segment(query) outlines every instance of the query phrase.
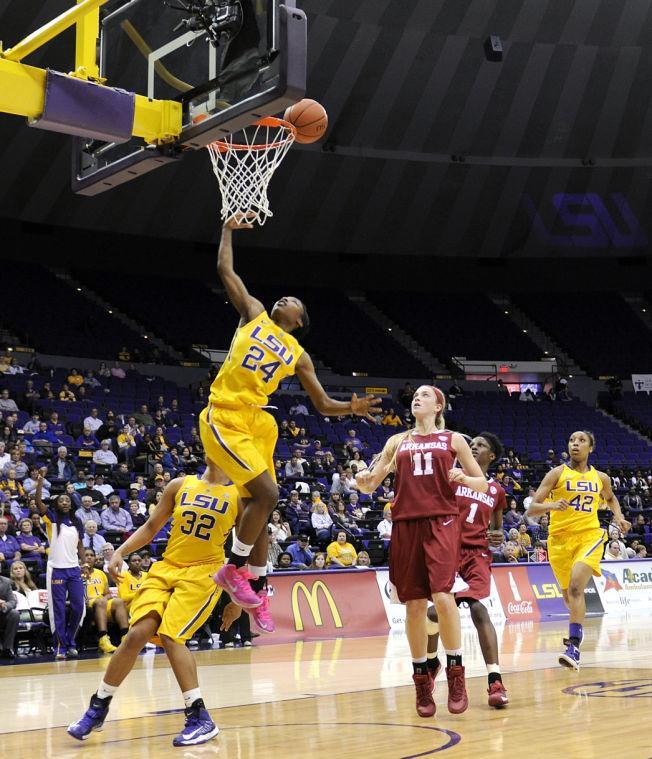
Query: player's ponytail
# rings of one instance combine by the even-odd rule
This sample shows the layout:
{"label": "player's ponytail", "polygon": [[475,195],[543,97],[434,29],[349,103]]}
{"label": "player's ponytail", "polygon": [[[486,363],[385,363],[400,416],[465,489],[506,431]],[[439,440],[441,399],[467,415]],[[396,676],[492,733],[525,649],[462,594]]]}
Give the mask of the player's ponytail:
{"label": "player's ponytail", "polygon": [[[399,433],[391,438],[391,444],[394,448],[391,459],[390,459],[388,472],[396,472],[396,459],[400,446],[407,440],[411,440],[411,430],[408,430],[402,433]],[[385,449],[382,451],[374,456],[373,456],[368,467],[369,471],[373,471],[376,465],[382,456]],[[389,443],[389,440],[386,444],[386,447]]]}
{"label": "player's ponytail", "polygon": [[440,389],[435,386],[431,386],[434,392],[438,402],[442,405],[441,411],[437,414],[435,423],[438,430],[442,430],[445,429],[445,422],[444,411],[447,405],[446,402],[446,398],[444,394]]}

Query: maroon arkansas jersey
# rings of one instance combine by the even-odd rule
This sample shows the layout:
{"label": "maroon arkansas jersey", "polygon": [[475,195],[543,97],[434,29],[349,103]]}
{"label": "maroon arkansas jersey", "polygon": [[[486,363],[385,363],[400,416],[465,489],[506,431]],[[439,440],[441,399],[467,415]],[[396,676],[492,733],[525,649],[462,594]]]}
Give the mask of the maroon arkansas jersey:
{"label": "maroon arkansas jersey", "polygon": [[455,495],[459,509],[461,525],[461,543],[463,548],[487,548],[488,544],[487,532],[490,522],[492,513],[497,509],[504,512],[506,508],[506,497],[505,492],[501,485],[492,479],[488,479],[489,488],[486,493],[479,493],[461,484],[456,487]]}
{"label": "maroon arkansas jersey", "polygon": [[392,508],[392,520],[396,521],[453,515],[458,515],[458,507],[453,488],[448,478],[448,471],[455,466],[456,455],[451,442],[453,433],[449,431],[439,431],[426,435],[414,433],[400,444],[396,456],[395,496]]}

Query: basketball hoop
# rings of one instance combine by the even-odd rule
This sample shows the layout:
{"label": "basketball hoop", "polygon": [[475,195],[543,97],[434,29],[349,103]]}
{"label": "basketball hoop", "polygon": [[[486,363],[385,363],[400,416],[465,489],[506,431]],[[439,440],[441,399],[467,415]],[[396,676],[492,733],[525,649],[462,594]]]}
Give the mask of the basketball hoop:
{"label": "basketball hoop", "polygon": [[231,136],[207,145],[222,197],[221,219],[225,222],[232,218],[239,220],[256,221],[261,225],[273,214],[269,207],[267,191],[271,178],[295,140],[296,130],[291,123],[275,117],[265,117],[237,133],[244,136],[240,142],[234,142]]}

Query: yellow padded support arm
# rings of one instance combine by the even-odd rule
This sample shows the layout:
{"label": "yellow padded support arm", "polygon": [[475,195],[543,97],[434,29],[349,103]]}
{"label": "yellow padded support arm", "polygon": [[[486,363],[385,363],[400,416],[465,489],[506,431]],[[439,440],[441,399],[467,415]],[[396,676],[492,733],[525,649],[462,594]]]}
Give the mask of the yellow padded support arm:
{"label": "yellow padded support arm", "polygon": [[[45,100],[46,70],[16,62],[0,58],[0,112],[35,119],[43,114]],[[136,94],[134,121],[132,133],[134,137],[140,137],[148,143],[163,143],[172,141],[181,134],[182,122],[182,108],[180,102],[150,99]]]}

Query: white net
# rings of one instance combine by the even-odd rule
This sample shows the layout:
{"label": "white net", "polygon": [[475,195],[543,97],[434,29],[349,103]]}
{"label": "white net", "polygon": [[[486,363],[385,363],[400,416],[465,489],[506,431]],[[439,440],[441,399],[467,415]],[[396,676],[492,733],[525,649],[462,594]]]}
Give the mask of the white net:
{"label": "white net", "polygon": [[275,171],[285,156],[295,139],[295,130],[289,123],[270,117],[262,120],[236,134],[241,142],[235,142],[232,135],[208,146],[215,174],[217,178],[222,198],[221,218],[225,222],[232,218],[240,220],[245,218],[250,222],[256,221],[261,225],[274,213],[270,210],[267,192],[269,183]]}

